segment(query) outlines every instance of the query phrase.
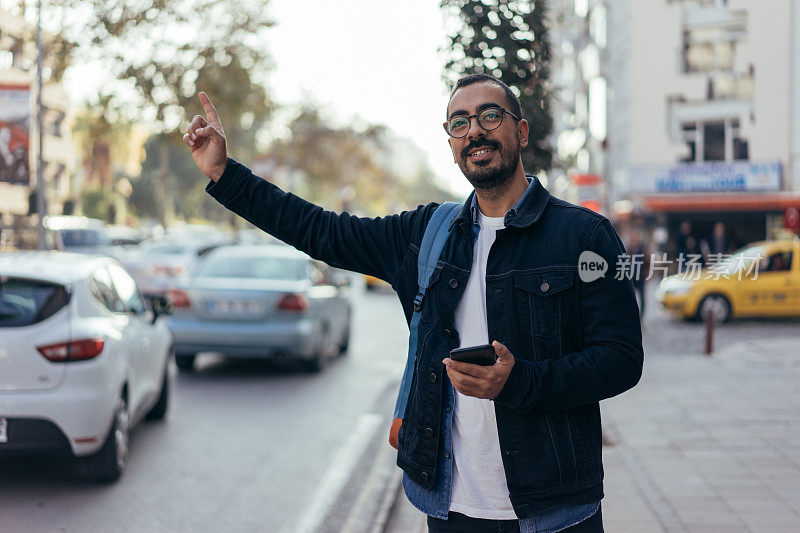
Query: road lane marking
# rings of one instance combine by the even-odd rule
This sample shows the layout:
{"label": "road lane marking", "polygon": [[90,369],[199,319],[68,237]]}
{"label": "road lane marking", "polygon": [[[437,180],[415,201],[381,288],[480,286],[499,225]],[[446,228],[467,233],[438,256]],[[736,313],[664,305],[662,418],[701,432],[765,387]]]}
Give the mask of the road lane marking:
{"label": "road lane marking", "polygon": [[309,499],[310,505],[302,512],[300,520],[294,527],[287,530],[296,533],[309,533],[318,531],[322,522],[337,499],[361,456],[372,440],[383,419],[380,415],[372,413],[367,413],[360,416],[353,431],[348,438],[335,453],[325,474]]}

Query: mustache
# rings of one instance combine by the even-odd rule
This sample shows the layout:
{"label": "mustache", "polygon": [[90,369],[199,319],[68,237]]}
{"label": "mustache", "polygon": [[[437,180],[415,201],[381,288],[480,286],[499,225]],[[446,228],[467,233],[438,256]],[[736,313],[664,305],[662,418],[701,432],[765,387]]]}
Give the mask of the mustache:
{"label": "mustache", "polygon": [[461,155],[462,159],[466,159],[470,151],[477,148],[481,148],[486,147],[498,150],[501,148],[501,144],[497,140],[482,138],[481,138],[470,141],[468,145],[462,150]]}

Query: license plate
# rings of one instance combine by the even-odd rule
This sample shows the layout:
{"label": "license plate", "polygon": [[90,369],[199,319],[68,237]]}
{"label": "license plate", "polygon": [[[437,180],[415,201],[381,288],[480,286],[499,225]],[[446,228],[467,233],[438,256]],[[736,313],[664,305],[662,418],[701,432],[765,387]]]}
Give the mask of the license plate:
{"label": "license plate", "polygon": [[8,427],[7,420],[4,418],[0,418],[0,444],[5,443],[7,443],[8,439],[7,434],[7,425]]}
{"label": "license plate", "polygon": [[211,313],[223,315],[229,314],[234,315],[254,314],[260,312],[261,308],[259,304],[255,302],[249,301],[222,300],[207,301],[207,310]]}

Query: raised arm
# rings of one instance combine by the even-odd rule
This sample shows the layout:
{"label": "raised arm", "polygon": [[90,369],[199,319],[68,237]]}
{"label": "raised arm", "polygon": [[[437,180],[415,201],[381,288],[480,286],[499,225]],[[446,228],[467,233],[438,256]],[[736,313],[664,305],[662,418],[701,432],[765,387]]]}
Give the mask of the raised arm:
{"label": "raised arm", "polygon": [[396,215],[370,219],[330,212],[287,192],[253,174],[248,168],[227,157],[225,136],[217,111],[206,94],[201,92],[199,96],[207,118],[198,115],[193,118],[183,139],[192,152],[193,159],[201,172],[212,181],[205,189],[224,206],[266,232],[310,255],[333,266],[372,275],[391,283],[407,256],[412,242],[419,243],[421,231],[436,204],[432,204]]}

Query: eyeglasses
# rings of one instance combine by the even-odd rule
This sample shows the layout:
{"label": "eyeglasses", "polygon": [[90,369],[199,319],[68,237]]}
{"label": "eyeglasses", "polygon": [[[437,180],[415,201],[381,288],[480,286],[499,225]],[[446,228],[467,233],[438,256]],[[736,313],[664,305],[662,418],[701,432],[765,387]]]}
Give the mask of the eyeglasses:
{"label": "eyeglasses", "polygon": [[463,115],[455,116],[443,124],[444,129],[451,137],[458,138],[463,138],[468,134],[472,117],[476,119],[478,125],[483,129],[489,131],[499,128],[502,123],[504,115],[507,114],[519,122],[520,118],[504,108],[496,107],[490,107],[476,114],[467,116]]}

